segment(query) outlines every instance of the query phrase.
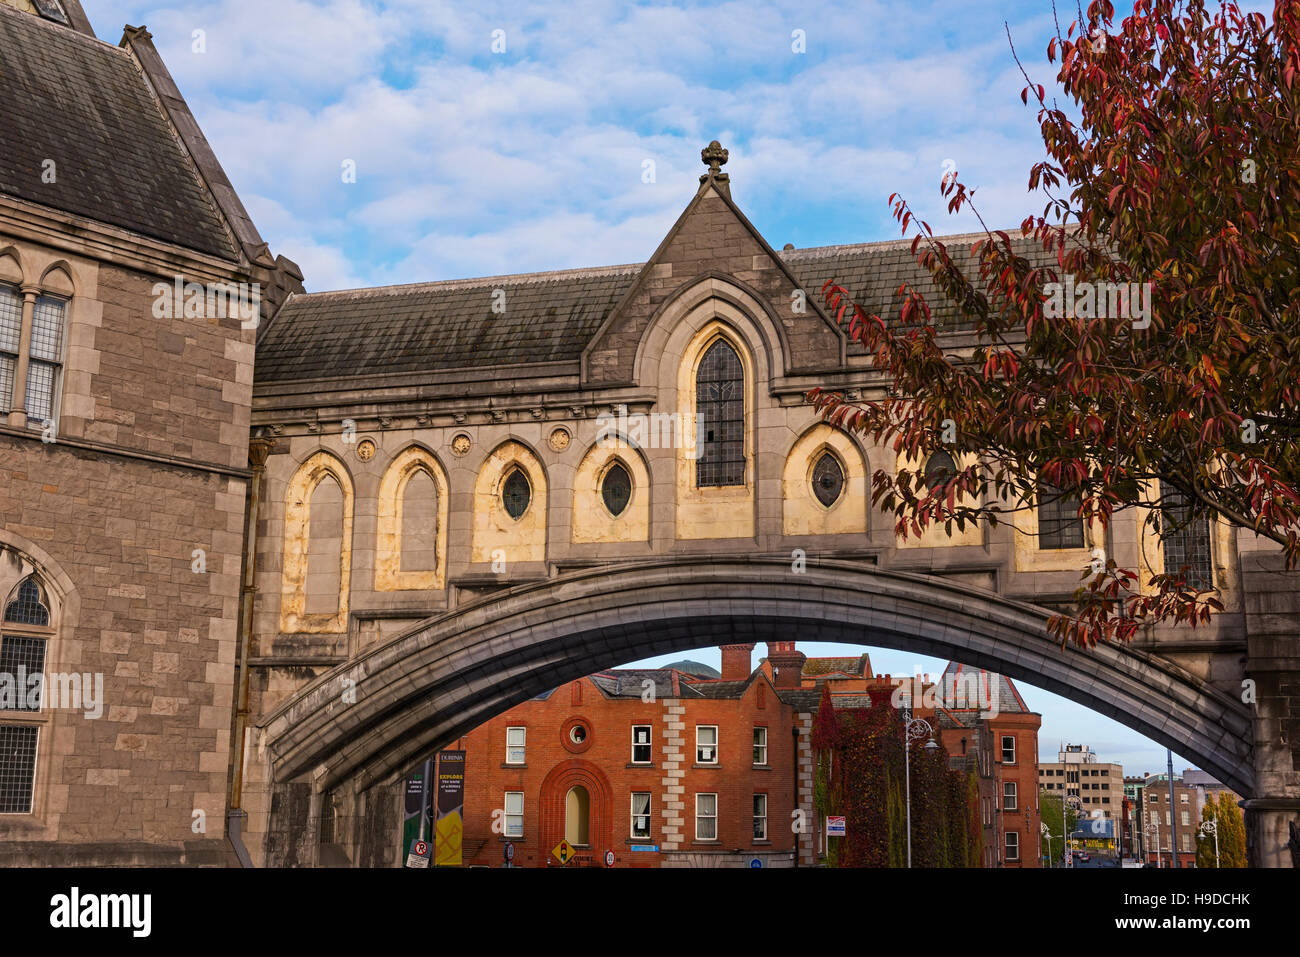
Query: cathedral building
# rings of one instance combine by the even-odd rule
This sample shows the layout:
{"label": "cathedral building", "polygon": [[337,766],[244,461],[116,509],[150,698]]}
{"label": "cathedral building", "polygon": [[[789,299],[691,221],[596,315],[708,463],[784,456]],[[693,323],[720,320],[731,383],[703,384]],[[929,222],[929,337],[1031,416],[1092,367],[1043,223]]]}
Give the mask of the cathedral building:
{"label": "cathedral building", "polygon": [[[796,641],[876,638],[1041,682],[1178,745],[1242,794],[1251,790],[1251,717],[1237,699],[1247,614],[1235,533],[1220,523],[1190,526],[1168,559],[1193,563],[1227,608],[1207,644],[1171,643],[1158,654],[1112,649],[1058,655],[1042,632],[1043,609],[1067,605],[1096,547],[1131,567],[1160,572],[1166,559],[1130,513],[1103,534],[1052,502],[1017,525],[900,538],[869,500],[875,468],[950,469],[970,459],[943,451],[920,463],[824,423],[803,397],[814,386],[873,396],[889,384],[820,303],[831,279],[883,316],[903,281],[934,292],[906,241],[776,250],[733,200],[725,148],[707,145],[698,187],[645,262],[307,294],[299,268],[263,242],[144,28],[128,27],[117,45],[96,38],[77,0],[0,0],[0,675],[24,676],[24,692],[0,679],[0,863],[201,863],[394,866],[405,775],[426,757],[515,706],[625,662],[706,645],[768,645],[771,669],[751,685],[781,690],[791,757],[804,750],[816,701],[804,701]],[[770,807],[812,807],[811,776],[800,772]],[[1260,806],[1275,857],[1289,797]],[[938,296],[936,318],[958,349],[971,345]],[[1293,773],[1283,768],[1269,786],[1288,795]]]}

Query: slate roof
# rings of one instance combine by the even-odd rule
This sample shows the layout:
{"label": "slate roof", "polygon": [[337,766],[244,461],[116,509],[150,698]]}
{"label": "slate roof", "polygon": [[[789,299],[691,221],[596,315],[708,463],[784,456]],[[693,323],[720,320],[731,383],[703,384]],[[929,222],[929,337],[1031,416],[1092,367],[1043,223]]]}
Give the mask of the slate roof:
{"label": "slate roof", "polygon": [[[854,301],[888,321],[897,317],[901,304],[897,296],[897,288],[906,281],[924,295],[937,325],[963,326],[956,322],[956,310],[940,292],[929,273],[918,266],[911,250],[911,239],[875,243],[818,247],[783,251],[779,254],[802,283],[808,296],[824,303],[822,285],[832,280],[844,287]],[[938,237],[954,261],[971,281],[978,283],[978,266],[968,252],[974,242],[988,238],[983,232]],[[1041,243],[1031,238],[1021,238],[1017,230],[1009,234],[1016,253],[1035,263],[1047,262],[1052,257],[1043,252]],[[851,338],[847,347],[850,355],[864,355],[864,348]]]}
{"label": "slate roof", "polygon": [[[0,184],[0,193],[233,261],[239,259],[228,232],[193,163],[182,148],[137,64],[127,51],[27,13],[0,4]],[[46,159],[54,160],[55,183],[41,182]]]}
{"label": "slate roof", "polygon": [[656,698],[673,698],[678,696],[674,690],[673,669],[611,669],[590,676],[590,680],[609,698],[631,697],[640,697],[643,693],[643,680],[653,680]]}
{"label": "slate roof", "polygon": [[821,694],[820,689],[776,689],[776,693],[779,699],[793,708],[796,712],[811,713],[816,713],[819,709]]}
{"label": "slate roof", "polygon": [[967,675],[977,671],[981,698],[985,694],[984,689],[990,687],[987,682],[996,682],[997,695],[996,700],[997,708],[1000,713],[1032,713],[1009,678],[1003,675],[965,666],[956,662],[950,662],[941,677],[942,686],[947,689],[949,676]]}
{"label": "slate roof", "polygon": [[[260,383],[395,373],[409,373],[551,361],[576,361],[599,327],[634,282],[644,263],[294,295],[266,328],[258,346],[255,376]],[[822,283],[834,277],[865,306],[887,317],[897,312],[895,289],[905,278],[928,293],[933,306],[941,301],[928,275],[916,265],[907,240],[790,250],[779,254],[810,295],[819,298]],[[969,260],[965,249],[984,234],[942,237],[959,263]],[[1041,249],[1034,241],[1012,238],[1021,254],[1041,258]],[[505,313],[493,313],[493,291],[505,290]],[[850,342],[850,353],[862,354],[861,348]],[[934,313],[942,322],[947,313],[937,308]]]}
{"label": "slate roof", "polygon": [[[435,282],[293,296],[276,316],[258,345],[256,376],[259,382],[414,372],[578,359],[585,345],[636,278],[640,264]],[[504,312],[493,312],[494,291],[504,290]]]}
{"label": "slate roof", "polygon": [[855,676],[870,675],[869,655],[864,653],[855,657],[818,657],[806,659],[802,671],[802,675],[810,677],[824,675],[839,672]]}

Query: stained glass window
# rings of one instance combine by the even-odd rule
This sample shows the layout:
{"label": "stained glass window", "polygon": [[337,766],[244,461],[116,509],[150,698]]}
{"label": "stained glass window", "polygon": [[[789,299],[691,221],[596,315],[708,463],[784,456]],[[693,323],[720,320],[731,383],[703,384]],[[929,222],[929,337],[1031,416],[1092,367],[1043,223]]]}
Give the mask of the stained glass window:
{"label": "stained glass window", "polygon": [[932,453],[926,462],[923,472],[925,487],[932,489],[942,485],[949,480],[956,472],[956,464],[951,454],[942,450]]}
{"label": "stained glass window", "polygon": [[745,474],[744,433],[744,381],[743,368],[737,352],[721,338],[708,348],[697,372],[697,422],[701,433],[696,439],[700,455],[696,461],[698,487],[743,485]]}
{"label": "stained glass window", "polygon": [[44,627],[49,626],[49,612],[42,600],[40,588],[31,576],[21,582],[13,600],[6,605],[4,619],[6,623],[34,625]]}
{"label": "stained glass window", "polygon": [[829,508],[840,498],[844,483],[844,473],[837,459],[827,451],[818,460],[813,471],[813,490],[816,497],[822,505]]}
{"label": "stained glass window", "polygon": [[512,518],[519,519],[527,509],[531,498],[531,489],[528,481],[522,470],[515,468],[507,477],[502,487],[502,498],[505,509]]}
{"label": "stained glass window", "polygon": [[602,481],[602,497],[606,507],[612,515],[616,517],[622,513],[630,500],[631,490],[631,480],[626,468],[620,463],[615,463],[606,472]]}

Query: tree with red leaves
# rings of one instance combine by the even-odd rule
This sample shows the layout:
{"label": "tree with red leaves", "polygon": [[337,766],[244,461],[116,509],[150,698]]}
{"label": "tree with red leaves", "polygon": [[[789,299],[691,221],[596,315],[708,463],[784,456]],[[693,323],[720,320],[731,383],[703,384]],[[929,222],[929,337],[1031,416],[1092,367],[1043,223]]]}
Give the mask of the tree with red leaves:
{"label": "tree with red leaves", "polygon": [[[1291,569],[1300,557],[1300,59],[1300,4],[1278,0],[1272,21],[1226,2],[1209,11],[1204,1],[1140,0],[1118,25],[1110,2],[1095,2],[1046,49],[1075,119],[1026,74],[1022,101],[1035,100],[1048,159],[1032,166],[1028,185],[1049,197],[1041,215],[1024,219],[1019,240],[992,229],[966,252],[947,248],[897,194],[889,200],[915,255],[944,300],[935,310],[913,283],[899,286],[900,315],[888,322],[858,305],[833,281],[823,289],[828,307],[864,347],[890,386],[857,402],[816,388],[808,396],[831,423],[869,435],[912,462],[945,448],[964,464],[925,483],[918,469],[882,469],[873,474],[873,500],[904,537],[934,526],[962,529],[972,522],[1015,522],[1016,513],[1037,507],[1046,490],[1069,498],[1081,520],[1103,530],[1121,513],[1150,508],[1143,522],[1157,538],[1211,516],[1277,543]],[[1103,555],[1086,570],[1073,612],[1052,619],[1052,632],[1063,641],[1131,640],[1143,622],[1206,623],[1221,604],[1183,569],[1166,569],[1141,585],[1136,572]],[[975,207],[971,192],[952,172],[940,184],[950,212]],[[965,337],[954,337],[940,314],[953,314]]]}

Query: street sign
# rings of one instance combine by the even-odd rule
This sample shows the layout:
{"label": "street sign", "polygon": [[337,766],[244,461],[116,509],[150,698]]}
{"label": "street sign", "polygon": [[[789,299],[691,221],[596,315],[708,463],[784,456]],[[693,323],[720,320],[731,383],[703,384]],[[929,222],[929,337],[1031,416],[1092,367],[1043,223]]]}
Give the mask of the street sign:
{"label": "street sign", "polygon": [[504,859],[508,862],[513,861],[515,854],[515,848],[513,842],[507,842],[504,847],[503,851]]}
{"label": "street sign", "polygon": [[615,856],[612,849],[605,852],[604,860],[607,867],[613,867],[615,862]]}
{"label": "street sign", "polygon": [[749,861],[749,869],[761,869],[763,865],[761,859],[757,858],[754,858]]}
{"label": "street sign", "polygon": [[562,839],[553,850],[552,853],[562,864],[567,864],[568,860],[574,856],[574,848],[566,842],[568,841]]}
{"label": "street sign", "polygon": [[411,845],[411,849],[406,861],[406,868],[428,868],[430,864],[430,849],[428,843],[422,840],[417,840]]}
{"label": "street sign", "polygon": [[655,853],[659,852],[659,845],[631,845],[629,850],[633,852],[646,852]]}
{"label": "street sign", "polygon": [[846,818],[843,816],[828,816],[826,819],[826,831],[827,837],[842,837],[846,836]]}

